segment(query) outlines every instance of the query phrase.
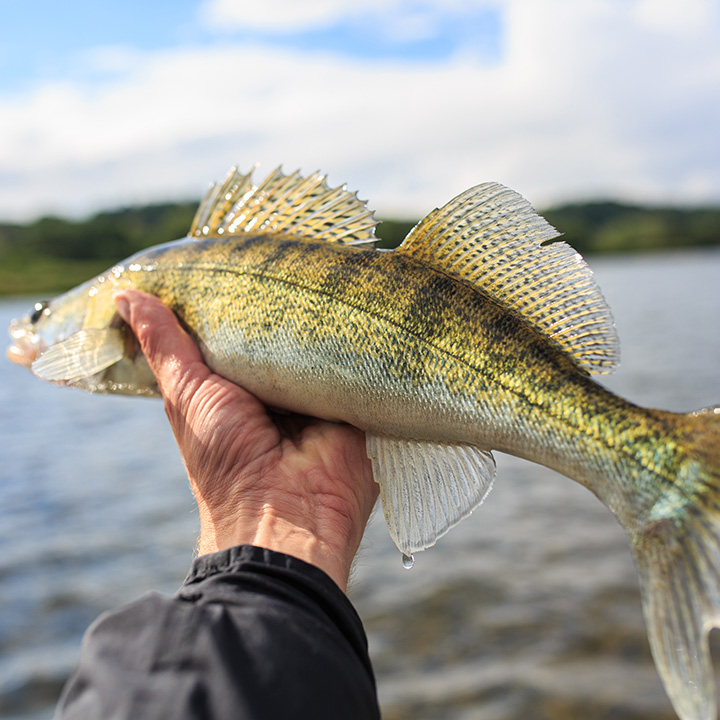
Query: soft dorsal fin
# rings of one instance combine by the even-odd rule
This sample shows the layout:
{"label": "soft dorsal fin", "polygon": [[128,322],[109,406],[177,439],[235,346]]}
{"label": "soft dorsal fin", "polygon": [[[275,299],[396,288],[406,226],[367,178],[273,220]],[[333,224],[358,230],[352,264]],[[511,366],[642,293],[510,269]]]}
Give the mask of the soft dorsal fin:
{"label": "soft dorsal fin", "polygon": [[439,209],[434,210],[414,228],[397,250],[412,256],[479,287],[498,302],[520,314],[538,330],[555,341],[582,367],[590,372],[610,373],[619,362],[619,343],[610,310],[593,278],[592,272],[578,253],[565,242],[546,243],[560,234],[538,214],[522,196],[498,183],[486,183],[467,190]]}
{"label": "soft dorsal fin", "polygon": [[298,171],[287,176],[278,167],[257,186],[252,183],[252,170],[245,175],[232,168],[223,184],[211,186],[196,213],[189,235],[195,237],[252,232],[280,232],[343,244],[371,243],[375,241],[374,233],[376,222],[366,204],[358,199],[356,194],[348,192],[345,187],[329,188],[323,174],[315,173],[303,178]]}

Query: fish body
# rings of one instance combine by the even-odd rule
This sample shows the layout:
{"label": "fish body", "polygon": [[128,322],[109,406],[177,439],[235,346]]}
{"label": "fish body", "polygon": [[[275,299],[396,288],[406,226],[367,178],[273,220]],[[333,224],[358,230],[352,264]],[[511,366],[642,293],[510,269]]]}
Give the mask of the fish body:
{"label": "fish body", "polygon": [[495,478],[494,449],[552,467],[588,487],[610,508],[628,533],[640,575],[645,613],[656,663],[678,713],[683,719],[715,717],[706,633],[720,618],[720,550],[717,520],[720,495],[720,414],[717,408],[689,415],[642,408],[613,394],[592,379],[589,372],[608,372],[618,361],[618,344],[609,311],[582,258],[564,243],[550,243],[558,234],[515,193],[493,183],[472,188],[423,220],[396,251],[378,251],[371,246],[374,221],[354,195],[327,188],[320,176],[286,176],[277,171],[258,186],[233,170],[224,185],[214,187],[202,203],[188,238],[145,250],[12,325],[10,358],[29,365],[40,378],[97,392],[157,395],[157,387],[136,341],[114,310],[113,293],[130,286],[154,294],[173,310],[195,338],[210,368],[244,387],[268,405],[353,425],[364,431],[391,536],[405,555],[427,547],[481,503]]}
{"label": "fish body", "polygon": [[[652,433],[662,437],[660,418],[608,392],[536,331],[475,288],[401,253],[252,234],[243,237],[182,240],[139,255],[122,269],[120,285],[128,284],[161,298],[192,331],[213,371],[238,382],[269,405],[349,424],[376,435],[440,443],[466,444],[518,455],[561,471],[602,494],[596,470],[584,467],[589,457],[615,468],[619,459],[612,446],[634,447]],[[600,440],[601,429],[611,427],[611,445]],[[586,451],[567,452],[571,444],[576,448],[581,437]],[[239,258],[229,265],[228,255]]]}

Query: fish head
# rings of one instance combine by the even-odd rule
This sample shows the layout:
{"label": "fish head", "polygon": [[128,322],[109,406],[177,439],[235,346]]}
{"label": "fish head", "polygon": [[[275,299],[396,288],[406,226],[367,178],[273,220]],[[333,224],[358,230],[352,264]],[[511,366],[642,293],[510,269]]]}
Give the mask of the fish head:
{"label": "fish head", "polygon": [[49,348],[73,335],[82,328],[90,299],[89,293],[94,281],[77,287],[70,291],[51,300],[37,301],[25,316],[11,320],[8,331],[12,342],[5,353],[10,361],[28,368]]}
{"label": "fish head", "polygon": [[11,321],[9,331],[12,342],[7,351],[9,361],[28,367],[37,378],[56,384],[75,387],[91,392],[142,395],[153,396],[158,394],[157,385],[136,339],[129,328],[116,312],[114,298],[116,292],[130,285],[122,267],[116,268],[89,281],[52,300],[36,302],[27,316]]}

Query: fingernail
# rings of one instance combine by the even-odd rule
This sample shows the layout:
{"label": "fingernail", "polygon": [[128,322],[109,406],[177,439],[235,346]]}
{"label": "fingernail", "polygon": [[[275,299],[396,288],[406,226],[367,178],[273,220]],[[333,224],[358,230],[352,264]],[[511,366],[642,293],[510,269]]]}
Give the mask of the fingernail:
{"label": "fingernail", "polygon": [[130,319],[130,310],[129,303],[125,297],[121,295],[117,295],[114,299],[115,301],[117,312],[121,316],[123,320],[129,323]]}

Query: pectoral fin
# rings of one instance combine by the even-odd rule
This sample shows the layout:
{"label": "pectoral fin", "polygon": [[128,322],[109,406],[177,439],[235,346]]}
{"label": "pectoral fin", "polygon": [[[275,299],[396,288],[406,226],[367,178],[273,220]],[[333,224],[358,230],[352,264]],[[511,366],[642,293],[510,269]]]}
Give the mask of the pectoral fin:
{"label": "pectoral fin", "polygon": [[123,358],[125,350],[125,341],[121,330],[105,328],[106,329],[88,329],[80,330],[65,340],[52,346],[35,360],[32,365],[32,372],[39,378],[46,381],[70,383],[93,375],[111,366]]}
{"label": "pectoral fin", "polygon": [[495,462],[491,453],[469,445],[447,445],[379,437],[368,433],[366,437],[367,453],[371,460],[375,479],[380,486],[383,509],[390,534],[400,551],[408,555],[431,546],[453,526],[469,515],[483,500],[491,489],[495,473]]}

